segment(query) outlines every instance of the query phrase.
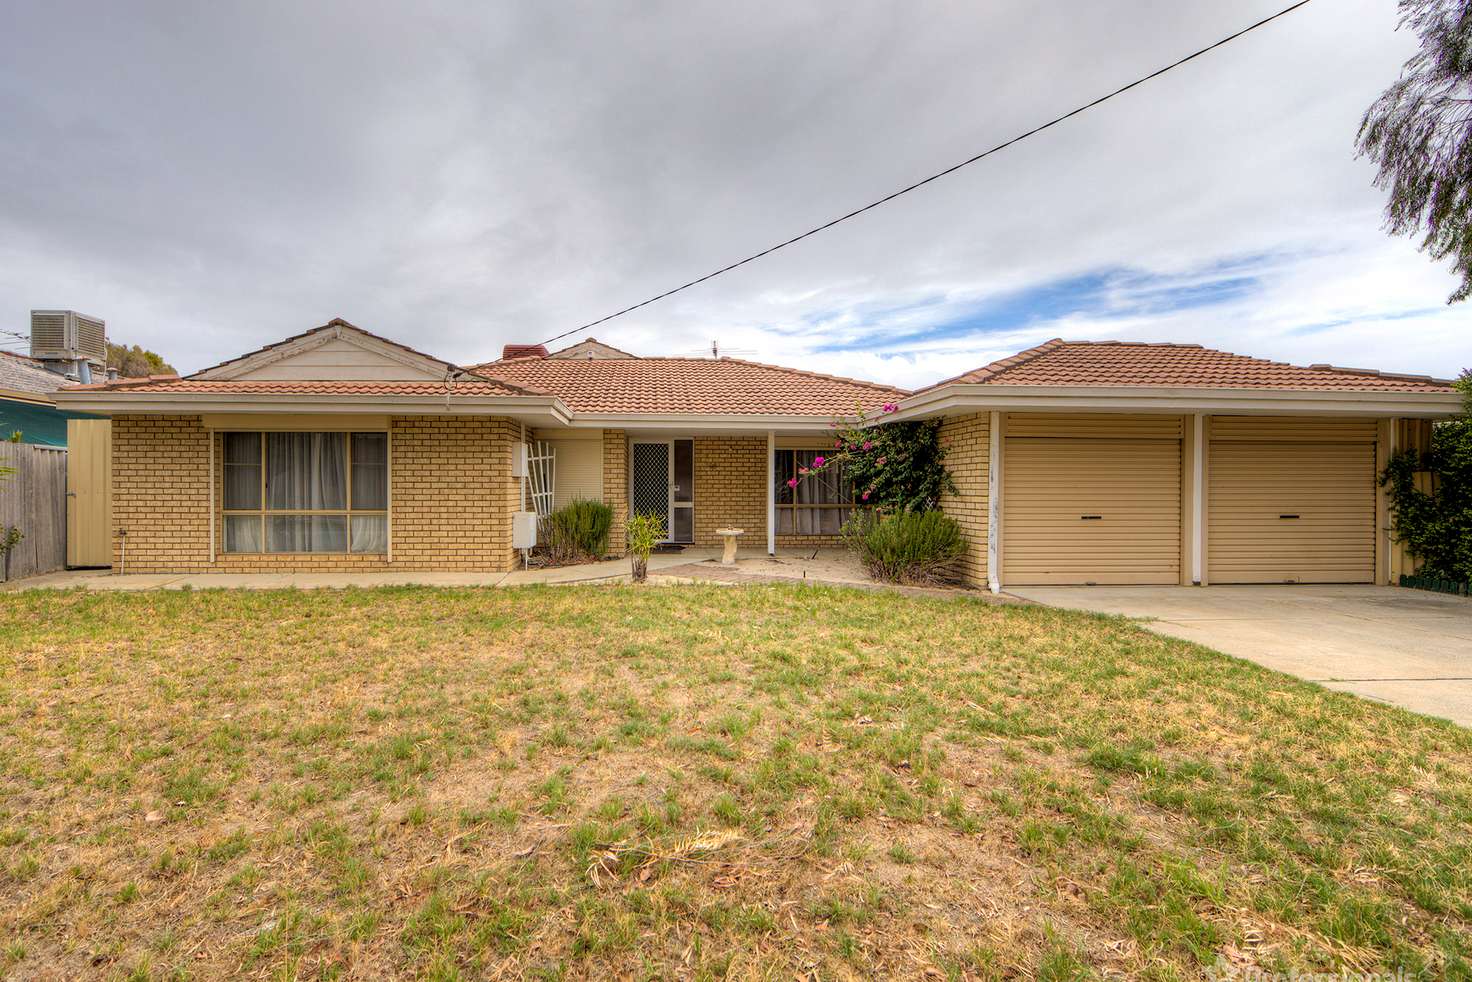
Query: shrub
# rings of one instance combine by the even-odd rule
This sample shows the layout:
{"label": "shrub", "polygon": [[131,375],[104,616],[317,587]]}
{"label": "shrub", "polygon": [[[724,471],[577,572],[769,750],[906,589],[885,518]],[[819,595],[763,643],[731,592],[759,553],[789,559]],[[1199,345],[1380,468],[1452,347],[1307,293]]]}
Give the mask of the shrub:
{"label": "shrub", "polygon": [[613,522],[613,512],[610,506],[596,500],[576,499],[551,514],[547,520],[548,553],[554,561],[565,562],[600,559],[608,553],[610,532]]}
{"label": "shrub", "polygon": [[[803,479],[827,469],[839,468],[853,488],[857,503],[887,511],[926,511],[936,508],[942,495],[956,492],[954,481],[944,464],[948,448],[940,436],[940,421],[872,422],[860,408],[852,425],[832,424],[835,431],[834,451],[815,459],[810,467],[802,469],[787,483],[795,488]],[[896,404],[886,404],[882,413],[886,416],[897,410]]]}
{"label": "shrub", "polygon": [[955,561],[965,549],[965,540],[958,523],[940,511],[902,511],[886,515],[864,512],[857,514],[844,528],[845,538],[871,576],[882,581],[911,584],[934,584],[956,580]]}
{"label": "shrub", "polygon": [[655,546],[667,536],[663,520],[657,515],[641,513],[631,517],[627,523],[626,531],[632,566],[632,579],[636,582],[643,582],[647,575],[647,566],[648,560]]}
{"label": "shrub", "polygon": [[[1423,455],[1408,450],[1394,455],[1379,480],[1387,487],[1394,535],[1419,562],[1420,575],[1459,581],[1472,581],[1472,371],[1465,372],[1457,383],[1468,399],[1461,415],[1434,425],[1430,449]],[[1418,471],[1431,471],[1435,476],[1429,491],[1417,486]]]}

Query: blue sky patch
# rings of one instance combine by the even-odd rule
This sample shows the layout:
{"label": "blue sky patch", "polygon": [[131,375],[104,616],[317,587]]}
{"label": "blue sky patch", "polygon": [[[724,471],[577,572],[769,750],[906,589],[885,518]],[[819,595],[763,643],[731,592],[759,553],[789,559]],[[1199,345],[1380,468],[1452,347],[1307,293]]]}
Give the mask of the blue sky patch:
{"label": "blue sky patch", "polygon": [[988,298],[967,306],[959,313],[920,327],[888,327],[896,320],[910,320],[928,308],[946,309],[944,297],[902,307],[864,309],[852,312],[875,331],[865,336],[836,338],[815,350],[878,350],[918,343],[1012,331],[1073,316],[1083,316],[1097,320],[1164,314],[1233,302],[1247,297],[1259,288],[1266,256],[1254,255],[1211,265],[1205,269],[1179,274],[1160,274],[1127,267],[1113,267],[1048,282]]}

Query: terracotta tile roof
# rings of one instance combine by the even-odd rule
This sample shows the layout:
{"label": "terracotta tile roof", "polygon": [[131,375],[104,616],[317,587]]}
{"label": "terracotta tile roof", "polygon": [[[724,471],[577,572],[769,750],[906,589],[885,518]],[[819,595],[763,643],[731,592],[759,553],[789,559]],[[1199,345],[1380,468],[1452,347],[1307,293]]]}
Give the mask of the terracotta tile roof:
{"label": "terracotta tile roof", "polygon": [[448,391],[453,395],[499,396],[546,395],[526,387],[488,378],[461,379],[449,384],[436,380],[415,381],[349,380],[203,380],[167,375],[155,375],[147,378],[127,379],[116,382],[71,387],[68,391],[118,391],[152,393],[214,393],[232,395],[385,395],[440,396]]}
{"label": "terracotta tile roof", "polygon": [[560,397],[573,412],[588,413],[750,415],[849,416],[859,407],[870,412],[909,393],[891,386],[736,359],[635,357],[603,359],[528,358],[498,361],[474,367],[473,371],[544,390]]}
{"label": "terracotta tile roof", "polygon": [[1244,356],[1194,345],[1119,341],[1073,342],[1056,339],[931,386],[923,391],[954,383],[1053,386],[1134,386],[1402,392],[1442,392],[1451,387],[1449,382],[1424,376],[1403,375],[1317,364],[1305,367]]}

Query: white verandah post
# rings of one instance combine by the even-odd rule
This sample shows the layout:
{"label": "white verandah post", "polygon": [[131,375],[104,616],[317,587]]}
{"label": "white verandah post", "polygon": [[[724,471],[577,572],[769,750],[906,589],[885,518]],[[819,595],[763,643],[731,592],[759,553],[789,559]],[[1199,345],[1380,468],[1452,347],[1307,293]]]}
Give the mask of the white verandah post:
{"label": "white verandah post", "polygon": [[776,525],[775,478],[775,434],[770,429],[767,433],[766,472],[767,523],[767,551],[769,556],[775,556]]}
{"label": "white verandah post", "polygon": [[988,495],[987,578],[990,592],[995,594],[1001,592],[1000,552],[1002,492],[1002,453],[1004,445],[1001,432],[1001,412],[993,411],[989,414]]}

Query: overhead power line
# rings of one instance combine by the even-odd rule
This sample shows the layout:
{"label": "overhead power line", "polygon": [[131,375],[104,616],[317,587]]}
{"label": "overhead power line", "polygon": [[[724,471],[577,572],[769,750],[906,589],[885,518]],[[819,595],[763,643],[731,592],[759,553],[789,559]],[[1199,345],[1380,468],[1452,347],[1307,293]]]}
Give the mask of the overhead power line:
{"label": "overhead power line", "polygon": [[700,284],[785,248],[885,204],[1102,104],[1293,12],[1307,4],[1311,0],[1299,0],[1285,8],[1108,93],[979,153],[889,194],[751,255],[666,291],[547,339],[542,344],[548,344],[607,322]]}

